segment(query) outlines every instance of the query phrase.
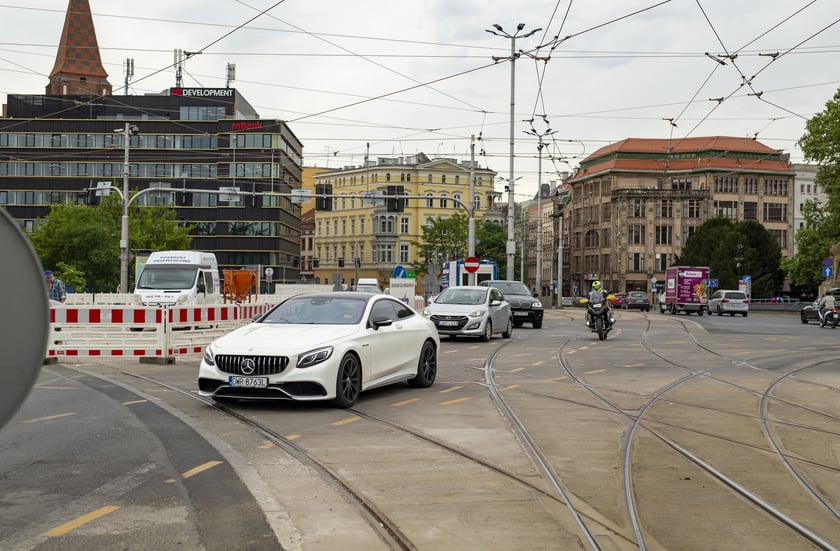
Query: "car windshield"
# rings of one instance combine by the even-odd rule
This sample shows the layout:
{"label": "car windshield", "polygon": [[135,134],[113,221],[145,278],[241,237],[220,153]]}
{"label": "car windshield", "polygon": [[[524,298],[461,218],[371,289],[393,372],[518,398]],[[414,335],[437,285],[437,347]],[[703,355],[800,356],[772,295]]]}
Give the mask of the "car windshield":
{"label": "car windshield", "polygon": [[528,288],[525,284],[518,282],[494,282],[490,284],[506,295],[521,295],[530,296],[531,294]]}
{"label": "car windshield", "polygon": [[136,286],[137,289],[174,290],[181,290],[191,288],[196,280],[197,268],[193,267],[150,266],[146,266],[141,273]]}
{"label": "car windshield", "polygon": [[319,297],[293,297],[288,299],[269,312],[260,322],[272,324],[312,324],[351,325],[360,323],[365,310],[366,301],[358,298]]}
{"label": "car windshield", "polygon": [[435,299],[434,303],[441,304],[476,305],[484,304],[487,296],[487,291],[483,290],[450,288],[445,290]]}

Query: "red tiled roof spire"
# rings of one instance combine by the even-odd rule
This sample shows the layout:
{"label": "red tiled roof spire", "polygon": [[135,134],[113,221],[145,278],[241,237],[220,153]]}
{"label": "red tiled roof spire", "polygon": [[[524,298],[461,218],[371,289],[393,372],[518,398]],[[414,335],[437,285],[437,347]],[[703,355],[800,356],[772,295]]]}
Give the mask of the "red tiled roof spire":
{"label": "red tiled roof spire", "polygon": [[89,0],[70,0],[59,45],[55,64],[50,74],[50,81],[46,88],[46,95],[109,95],[113,90],[107,79],[107,73],[102,64],[95,32]]}

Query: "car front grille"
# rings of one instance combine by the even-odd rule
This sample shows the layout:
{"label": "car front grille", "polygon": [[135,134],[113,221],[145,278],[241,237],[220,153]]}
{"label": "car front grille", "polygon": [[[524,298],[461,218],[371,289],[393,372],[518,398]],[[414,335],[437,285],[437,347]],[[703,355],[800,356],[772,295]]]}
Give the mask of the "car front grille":
{"label": "car front grille", "polygon": [[509,305],[510,303],[511,308],[521,310],[527,310],[531,308],[532,303],[529,301],[509,301]]}
{"label": "car front grille", "polygon": [[[288,357],[282,356],[228,355],[217,355],[215,358],[216,365],[220,371],[227,373],[236,375],[255,376],[264,376],[277,374],[282,372],[287,366],[289,362]],[[246,373],[243,369],[243,365],[250,368],[250,363],[245,360],[253,360],[253,371]]]}
{"label": "car front grille", "polygon": [[[465,316],[456,316],[436,315],[432,315],[430,318],[438,328],[445,330],[455,330],[462,329],[467,323],[469,319]],[[451,321],[457,322],[457,325],[450,325],[442,324],[439,322],[453,322]]]}

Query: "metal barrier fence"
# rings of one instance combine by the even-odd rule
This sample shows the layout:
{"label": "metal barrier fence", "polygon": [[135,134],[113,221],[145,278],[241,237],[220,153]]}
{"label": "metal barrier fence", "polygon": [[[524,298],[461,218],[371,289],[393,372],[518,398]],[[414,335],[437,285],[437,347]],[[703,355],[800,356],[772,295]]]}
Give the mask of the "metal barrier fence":
{"label": "metal barrier fence", "polygon": [[134,357],[171,363],[177,355],[200,353],[216,338],[234,329],[250,323],[253,317],[270,309],[271,304],[233,304],[202,307],[170,307],[166,308],[134,306],[112,307],[84,306],[77,307],[57,306],[50,309],[50,327],[47,360],[80,356],[89,357]]}

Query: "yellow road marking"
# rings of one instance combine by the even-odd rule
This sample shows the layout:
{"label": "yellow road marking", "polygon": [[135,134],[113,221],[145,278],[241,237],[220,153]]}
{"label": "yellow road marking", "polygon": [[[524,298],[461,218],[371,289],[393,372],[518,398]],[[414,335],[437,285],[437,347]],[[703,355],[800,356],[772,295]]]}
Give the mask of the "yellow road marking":
{"label": "yellow road marking", "polygon": [[275,447],[275,444],[272,442],[267,442],[257,447],[260,449],[270,449]]}
{"label": "yellow road marking", "polygon": [[534,354],[532,353],[525,353],[521,354],[517,354],[512,356],[513,357],[522,357],[531,356]]}
{"label": "yellow road marking", "polygon": [[43,534],[45,537],[55,537],[64,535],[77,528],[111,513],[121,508],[117,506],[107,506],[77,518],[74,520],[61,525]]}
{"label": "yellow road marking", "polygon": [[503,392],[507,390],[518,388],[521,385],[517,384],[513,384],[499,389],[499,392]]}
{"label": "yellow road marking", "polygon": [[457,352],[458,350],[456,349],[452,349],[454,350],[450,350],[444,351],[444,354],[448,354]]}
{"label": "yellow road marking", "polygon": [[599,369],[601,370],[597,370],[586,372],[584,373],[587,374],[587,375],[600,373],[608,371],[605,369]]}
{"label": "yellow road marking", "polygon": [[78,390],[78,388],[74,387],[51,386],[35,385],[34,385],[33,388],[40,389],[44,389],[65,390]]}
{"label": "yellow road marking", "polygon": [[55,419],[70,416],[76,415],[76,412],[67,412],[69,413],[64,413],[51,416],[44,417],[23,421],[25,424]]}
{"label": "yellow road marking", "polygon": [[358,421],[362,418],[358,416],[354,416],[343,420],[332,423],[330,423],[334,426],[341,426],[354,422]]}
{"label": "yellow road marking", "polygon": [[141,399],[143,400],[138,400],[126,402],[122,403],[122,405],[133,405],[143,403],[145,403],[149,401],[145,399]]}
{"label": "yellow road marking", "polygon": [[286,435],[286,439],[291,441],[299,438],[303,436],[299,434],[292,434],[287,436]]}
{"label": "yellow road marking", "polygon": [[397,407],[409,404],[421,400],[418,398],[411,398],[413,399],[404,400],[404,401],[391,404],[392,406]]}
{"label": "yellow road marking", "polygon": [[553,378],[548,379],[548,380],[553,381],[558,381],[567,379],[570,377],[563,375],[565,376],[561,376]]}
{"label": "yellow road marking", "polygon": [[543,360],[536,362],[530,365],[538,366],[542,365],[546,363],[544,360]]}
{"label": "yellow road marking", "polygon": [[443,402],[440,402],[439,405],[449,405],[458,403],[466,401],[472,399],[469,397],[464,397],[452,400]]}
{"label": "yellow road marking", "polygon": [[510,373],[514,373],[522,371],[523,371],[527,368],[522,367],[521,368],[517,368],[510,371]]}
{"label": "yellow road marking", "polygon": [[441,393],[449,393],[463,388],[463,386],[457,386],[439,391]]}
{"label": "yellow road marking", "polygon": [[210,461],[194,468],[189,470],[182,474],[182,478],[186,479],[201,473],[223,463],[220,461]]}

